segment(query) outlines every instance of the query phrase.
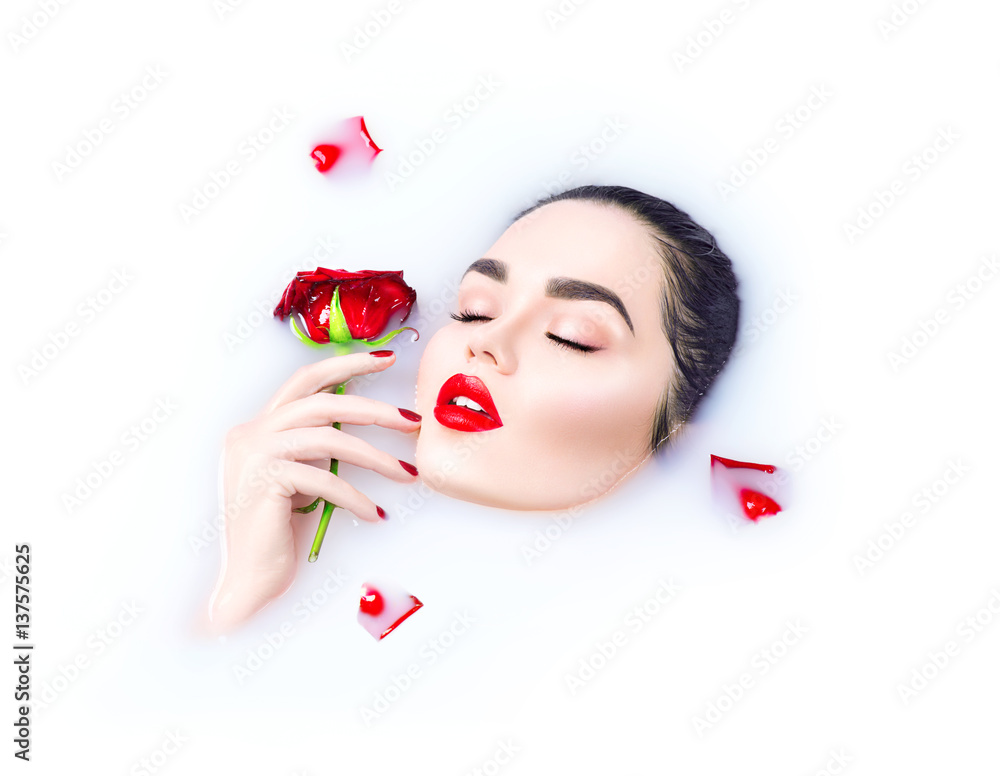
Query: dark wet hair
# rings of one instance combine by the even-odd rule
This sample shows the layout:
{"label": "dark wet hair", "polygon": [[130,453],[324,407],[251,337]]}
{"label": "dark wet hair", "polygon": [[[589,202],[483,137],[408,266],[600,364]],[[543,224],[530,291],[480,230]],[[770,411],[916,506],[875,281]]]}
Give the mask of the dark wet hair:
{"label": "dark wet hair", "polygon": [[516,215],[516,221],[544,205],[563,200],[582,200],[619,208],[647,227],[660,246],[665,278],[664,293],[660,301],[662,328],[672,349],[677,368],[675,378],[666,386],[654,416],[649,447],[655,453],[690,418],[729,357],[736,339],[739,311],[738,284],[729,258],[719,247],[712,234],[671,203],[628,187],[586,185],[546,197]]}

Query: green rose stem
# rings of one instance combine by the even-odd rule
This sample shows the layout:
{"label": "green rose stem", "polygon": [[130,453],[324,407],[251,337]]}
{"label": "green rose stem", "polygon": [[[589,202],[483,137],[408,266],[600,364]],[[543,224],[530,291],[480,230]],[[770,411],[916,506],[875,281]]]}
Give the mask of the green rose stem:
{"label": "green rose stem", "polygon": [[[320,550],[327,531],[331,516],[336,505],[330,502],[326,502],[324,508],[313,542],[308,559],[310,562],[314,562],[318,559]],[[331,459],[330,472],[335,475],[338,475],[339,459]],[[337,396],[344,394],[346,383],[338,384],[334,392]],[[341,426],[340,422],[335,422],[332,427],[339,430]],[[310,512],[315,507],[319,500],[318,498],[309,509]]]}
{"label": "green rose stem", "polygon": [[[360,342],[369,347],[377,347],[387,343],[400,333],[406,330],[413,331],[416,336],[414,341],[420,337],[418,331],[411,327],[404,327],[392,331],[380,338],[371,340],[357,340],[353,339],[339,302],[339,286],[334,289],[330,305],[329,330],[330,344],[336,345],[338,352],[350,352],[347,343]],[[317,560],[333,511],[338,506],[330,502],[325,502],[324,509],[313,541],[308,560],[313,563]],[[328,343],[317,343],[300,330],[293,315],[290,320],[292,330],[301,341],[313,347],[322,347]],[[312,504],[292,510],[298,513],[309,513],[316,509],[322,498],[317,498]],[[334,476],[338,474],[339,463],[338,459],[331,459],[330,471]],[[346,382],[336,386],[334,393],[338,395],[345,394]],[[332,427],[338,430],[342,427],[340,422],[335,422]]]}

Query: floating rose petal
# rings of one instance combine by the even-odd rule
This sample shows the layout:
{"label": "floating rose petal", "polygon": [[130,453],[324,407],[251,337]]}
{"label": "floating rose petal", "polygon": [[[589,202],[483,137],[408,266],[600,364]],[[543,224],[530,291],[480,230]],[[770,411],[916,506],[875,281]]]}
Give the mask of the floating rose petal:
{"label": "floating rose petal", "polygon": [[362,590],[360,602],[360,613],[373,617],[379,615],[384,609],[384,600],[379,592],[372,588],[366,588]]}
{"label": "floating rose petal", "polygon": [[742,488],[740,491],[740,498],[745,514],[751,519],[756,521],[759,517],[776,514],[781,511],[780,505],[768,496],[764,494],[749,488]]}
{"label": "floating rose petal", "polygon": [[381,582],[377,586],[367,582],[362,586],[358,617],[358,622],[377,640],[381,640],[407,618],[424,605],[416,597],[408,593],[400,587]]}
{"label": "floating rose petal", "polygon": [[727,511],[731,511],[734,504],[738,504],[741,513],[751,520],[756,521],[761,517],[777,514],[783,509],[774,497],[779,495],[779,486],[784,480],[784,474],[779,468],[772,465],[740,461],[711,455],[711,472],[713,491],[717,503]]}
{"label": "floating rose petal", "polygon": [[313,149],[311,155],[317,162],[316,167],[321,172],[325,172],[332,168],[332,167],[341,154],[341,150],[337,145],[324,144],[320,144]]}
{"label": "floating rose petal", "polygon": [[316,167],[320,172],[325,173],[333,169],[335,165],[339,168],[358,163],[370,163],[383,150],[371,139],[363,116],[358,116],[343,121],[329,133],[326,141],[316,146],[311,153],[312,158],[316,160]]}
{"label": "floating rose petal", "polygon": [[363,142],[371,149],[373,150],[372,159],[383,150],[375,144],[368,131],[365,121],[363,117],[357,117],[359,124],[357,129]]}

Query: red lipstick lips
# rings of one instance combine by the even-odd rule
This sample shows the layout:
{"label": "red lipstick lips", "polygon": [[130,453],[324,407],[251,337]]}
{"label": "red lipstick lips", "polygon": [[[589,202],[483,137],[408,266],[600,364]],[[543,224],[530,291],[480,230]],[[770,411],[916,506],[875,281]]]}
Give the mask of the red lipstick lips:
{"label": "red lipstick lips", "polygon": [[[441,425],[454,430],[468,432],[475,432],[492,430],[503,426],[488,388],[479,378],[462,374],[456,374],[449,378],[442,386],[437,399],[437,404],[434,409],[434,416]],[[482,411],[475,408],[449,403],[459,397],[463,397],[481,407]]]}

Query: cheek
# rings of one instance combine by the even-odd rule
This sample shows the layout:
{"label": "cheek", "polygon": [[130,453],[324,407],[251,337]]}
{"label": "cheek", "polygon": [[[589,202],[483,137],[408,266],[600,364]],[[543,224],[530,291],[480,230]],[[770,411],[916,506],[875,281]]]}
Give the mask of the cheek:
{"label": "cheek", "polygon": [[634,365],[603,365],[599,368],[577,369],[549,375],[547,388],[536,393],[542,399],[529,405],[535,436],[550,448],[565,448],[568,455],[597,457],[606,453],[638,454],[647,443],[655,408],[663,389],[651,374],[637,374]]}

